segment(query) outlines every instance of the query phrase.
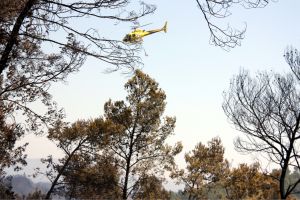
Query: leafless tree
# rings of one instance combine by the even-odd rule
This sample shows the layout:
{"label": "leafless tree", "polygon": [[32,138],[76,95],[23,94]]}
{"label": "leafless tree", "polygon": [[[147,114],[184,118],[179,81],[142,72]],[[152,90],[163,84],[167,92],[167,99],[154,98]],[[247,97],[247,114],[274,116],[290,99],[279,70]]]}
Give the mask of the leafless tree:
{"label": "leafless tree", "polygon": [[279,178],[280,188],[280,194],[282,199],[286,199],[300,182],[300,178],[292,183],[285,182],[287,173],[289,167],[300,167],[299,151],[300,139],[300,132],[299,128],[300,120],[300,100],[299,85],[293,74],[279,75],[281,74],[263,72],[256,75],[255,78],[251,77],[247,71],[242,70],[239,74],[233,77],[228,91],[224,93],[224,98],[223,109],[230,122],[232,122],[236,129],[244,133],[244,137],[238,137],[235,141],[235,146],[238,151],[249,153],[256,152],[266,155],[270,162],[280,165],[281,173]]}
{"label": "leafless tree", "polygon": [[288,47],[285,52],[284,55],[285,59],[293,73],[300,82],[300,53],[297,49],[292,47]]}
{"label": "leafless tree", "polygon": [[244,37],[246,31],[246,27],[240,30],[233,28],[229,25],[226,27],[222,27],[216,20],[229,17],[232,14],[230,10],[234,5],[240,5],[247,9],[256,8],[260,8],[264,7],[268,4],[270,0],[196,0],[196,2],[203,15],[208,27],[211,36],[210,41],[213,45],[218,46],[226,50],[233,48],[241,44],[241,41]]}

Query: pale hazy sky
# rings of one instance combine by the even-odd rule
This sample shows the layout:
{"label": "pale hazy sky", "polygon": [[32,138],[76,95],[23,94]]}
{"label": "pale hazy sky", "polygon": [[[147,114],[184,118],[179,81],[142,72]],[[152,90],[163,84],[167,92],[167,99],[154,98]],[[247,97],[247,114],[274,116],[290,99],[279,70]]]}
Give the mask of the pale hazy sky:
{"label": "pale hazy sky", "polygon": [[[213,137],[218,136],[222,139],[225,149],[225,157],[235,165],[242,162],[254,162],[254,156],[242,156],[234,150],[233,143],[234,138],[239,134],[228,122],[222,110],[222,92],[228,89],[231,77],[238,72],[241,67],[249,70],[254,73],[259,70],[272,70],[278,72],[288,72],[289,68],[284,59],[283,54],[286,47],[292,45],[300,50],[300,30],[299,26],[300,12],[300,0],[280,0],[276,2],[271,2],[266,8],[247,10],[238,6],[236,10],[232,10],[233,16],[227,20],[237,27],[243,27],[247,21],[247,29],[246,36],[242,43],[241,47],[237,47],[228,52],[209,44],[209,32],[201,12],[196,6],[196,2],[192,0],[188,1],[156,1],[152,1],[158,8],[155,14],[146,17],[141,20],[141,24],[153,23],[144,29],[159,28],[168,20],[168,33],[160,33],[144,38],[144,47],[148,54],[146,58],[142,53],[144,64],[143,71],[148,74],[158,82],[167,95],[167,103],[165,115],[176,116],[177,120],[175,134],[170,140],[171,143],[179,140],[183,142],[185,152],[189,151],[199,142],[205,143]],[[123,86],[129,77],[117,72],[109,74],[102,73],[108,65],[89,58],[79,72],[70,76],[67,80],[67,84],[57,83],[51,88],[51,92],[58,105],[65,108],[68,122],[73,122],[78,119],[86,119],[98,117],[103,114],[103,105],[108,99],[117,100],[124,99],[126,94]],[[53,144],[40,137],[28,135],[22,142],[29,141],[27,152],[30,158],[38,158],[53,154],[57,157],[61,156]],[[126,33],[130,31],[130,24],[124,24],[117,26],[108,26],[99,22],[91,21],[89,25],[104,32],[115,39],[122,39]],[[183,163],[183,152],[178,159],[179,163]]]}

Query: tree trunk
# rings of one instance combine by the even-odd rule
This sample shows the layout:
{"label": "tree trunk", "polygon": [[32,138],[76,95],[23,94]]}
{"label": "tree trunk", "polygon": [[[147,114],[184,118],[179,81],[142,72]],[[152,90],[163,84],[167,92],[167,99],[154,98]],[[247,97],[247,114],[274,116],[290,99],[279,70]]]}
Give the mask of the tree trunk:
{"label": "tree trunk", "polygon": [[128,160],[126,162],[126,168],[125,177],[123,189],[122,199],[125,200],[127,199],[127,194],[128,190],[127,192],[128,182],[130,170],[130,159],[131,155]]}
{"label": "tree trunk", "polygon": [[128,157],[126,161],[126,166],[125,177],[123,190],[122,199],[125,200],[127,199],[128,193],[128,182],[130,170],[131,156],[132,158],[133,148],[133,142],[135,130],[136,125],[134,125],[131,136],[130,135],[130,139],[129,152]]}
{"label": "tree trunk", "polygon": [[28,0],[15,22],[14,26],[8,40],[4,50],[1,54],[0,67],[0,74],[2,74],[2,73],[7,66],[8,60],[9,60],[9,56],[16,42],[18,34],[24,20],[28,15],[29,12],[33,6],[35,4],[36,0]]}
{"label": "tree trunk", "polygon": [[77,147],[73,150],[69,156],[61,169],[62,170],[59,170],[58,174],[55,179],[52,183],[52,184],[49,190],[46,195],[45,199],[50,199],[50,197],[53,192],[54,188],[57,184],[58,181],[68,164],[71,159],[75,153],[81,146],[83,144],[85,140],[83,140],[83,142],[80,142]]}
{"label": "tree trunk", "polygon": [[[286,171],[284,172],[282,170],[282,176],[281,174],[280,181],[280,199],[286,199],[285,188],[284,186],[286,185],[284,183]],[[284,176],[283,174],[284,173]]]}
{"label": "tree trunk", "polygon": [[72,156],[72,153],[68,158],[64,164],[62,168],[59,172],[54,181],[53,181],[51,186],[46,195],[45,199],[50,199],[50,197],[53,192],[54,188],[57,184],[58,181],[62,174],[69,162]]}
{"label": "tree trunk", "polygon": [[289,150],[288,148],[286,159],[284,160],[284,164],[281,170],[280,181],[280,198],[282,199],[286,199],[289,194],[287,192],[285,188],[285,179],[288,168],[290,156],[292,151],[294,140],[292,140],[291,143]]}

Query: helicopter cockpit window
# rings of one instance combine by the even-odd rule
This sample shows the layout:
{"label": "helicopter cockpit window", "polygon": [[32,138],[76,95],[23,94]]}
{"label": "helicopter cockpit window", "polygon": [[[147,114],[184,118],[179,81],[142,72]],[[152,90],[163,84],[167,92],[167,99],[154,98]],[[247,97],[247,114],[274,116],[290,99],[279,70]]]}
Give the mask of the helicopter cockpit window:
{"label": "helicopter cockpit window", "polygon": [[127,42],[131,40],[131,39],[130,35],[126,35],[123,40],[125,42]]}

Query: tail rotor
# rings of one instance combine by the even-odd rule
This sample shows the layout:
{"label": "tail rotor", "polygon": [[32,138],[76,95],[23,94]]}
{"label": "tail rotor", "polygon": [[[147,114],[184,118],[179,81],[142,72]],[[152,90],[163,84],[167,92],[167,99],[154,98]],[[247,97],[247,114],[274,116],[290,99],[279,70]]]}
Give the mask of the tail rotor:
{"label": "tail rotor", "polygon": [[169,22],[166,21],[164,26],[163,29],[164,32],[167,33],[167,23]]}

